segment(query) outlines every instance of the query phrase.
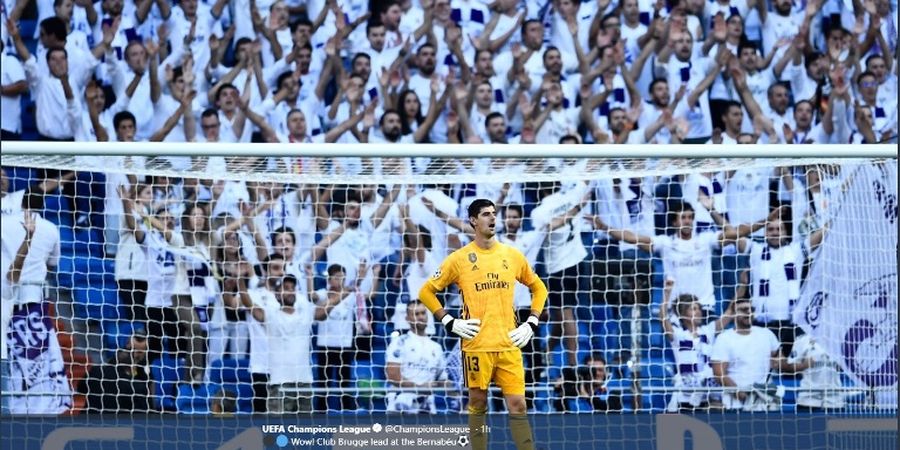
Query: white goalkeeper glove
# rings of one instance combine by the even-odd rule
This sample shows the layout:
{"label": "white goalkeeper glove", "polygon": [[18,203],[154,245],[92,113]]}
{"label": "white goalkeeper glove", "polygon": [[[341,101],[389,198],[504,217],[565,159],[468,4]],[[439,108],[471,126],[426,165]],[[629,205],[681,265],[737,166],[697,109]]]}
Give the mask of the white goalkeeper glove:
{"label": "white goalkeeper glove", "polygon": [[471,340],[480,332],[480,319],[456,319],[449,314],[445,314],[441,320],[447,331],[464,339]]}
{"label": "white goalkeeper glove", "polygon": [[531,340],[538,330],[538,318],[532,314],[526,321],[513,330],[509,332],[508,336],[514,345],[520,348],[524,347]]}

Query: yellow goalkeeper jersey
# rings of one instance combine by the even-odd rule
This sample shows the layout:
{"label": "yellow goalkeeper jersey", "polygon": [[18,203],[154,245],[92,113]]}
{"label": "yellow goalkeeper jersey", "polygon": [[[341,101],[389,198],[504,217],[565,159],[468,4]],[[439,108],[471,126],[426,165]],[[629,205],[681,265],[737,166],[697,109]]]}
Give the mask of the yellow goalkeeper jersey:
{"label": "yellow goalkeeper jersey", "polygon": [[482,249],[473,242],[451,253],[428,281],[436,291],[441,291],[451,284],[456,283],[462,295],[463,307],[462,319],[481,319],[480,332],[471,340],[463,340],[462,349],[467,352],[482,351],[492,352],[518,349],[509,339],[508,333],[517,326],[514,303],[514,289],[516,280],[529,286],[535,282],[542,283],[522,253],[514,247],[497,242],[488,250]]}

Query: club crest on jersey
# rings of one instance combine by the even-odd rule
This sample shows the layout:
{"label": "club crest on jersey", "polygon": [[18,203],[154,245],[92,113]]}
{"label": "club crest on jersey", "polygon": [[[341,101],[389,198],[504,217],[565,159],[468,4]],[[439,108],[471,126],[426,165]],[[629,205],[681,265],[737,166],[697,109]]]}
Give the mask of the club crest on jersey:
{"label": "club crest on jersey", "polygon": [[474,264],[477,260],[477,255],[473,252],[472,252],[468,254],[468,258],[470,262]]}
{"label": "club crest on jersey", "polygon": [[433,273],[432,278],[434,279],[438,279],[441,277],[442,273],[440,268],[439,268]]}

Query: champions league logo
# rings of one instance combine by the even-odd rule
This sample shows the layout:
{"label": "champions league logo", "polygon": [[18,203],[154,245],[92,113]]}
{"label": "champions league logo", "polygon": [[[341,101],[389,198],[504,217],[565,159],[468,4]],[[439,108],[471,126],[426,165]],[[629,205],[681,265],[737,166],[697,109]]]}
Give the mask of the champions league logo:
{"label": "champions league logo", "polygon": [[869,387],[894,385],[898,382],[897,363],[897,278],[895,273],[868,282],[854,292],[854,297],[860,305],[867,305],[878,313],[868,316],[873,319],[860,318],[848,328],[844,336],[841,351],[846,367]]}

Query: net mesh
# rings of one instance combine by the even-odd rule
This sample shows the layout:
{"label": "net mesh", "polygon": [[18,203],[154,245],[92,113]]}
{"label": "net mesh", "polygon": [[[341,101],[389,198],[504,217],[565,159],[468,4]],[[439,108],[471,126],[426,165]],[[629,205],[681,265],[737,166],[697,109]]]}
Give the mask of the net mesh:
{"label": "net mesh", "polygon": [[[844,413],[896,413],[897,297],[896,293],[897,197],[896,160],[579,160],[339,159],[4,156],[3,239],[3,311],[9,374],[3,387],[4,411],[30,414],[175,412],[179,413],[328,411],[457,413],[466,410],[465,375],[474,362],[462,359],[458,339],[408,305],[450,252],[472,241],[465,208],[474,198],[489,198],[500,205],[496,230],[499,240],[519,247],[551,292],[535,338],[523,349],[527,404],[531,413],[748,410],[791,414],[813,408]],[[464,302],[452,287],[438,298],[458,318]],[[514,297],[519,321],[527,319],[531,299],[526,288]],[[500,392],[490,393],[489,412],[506,411]]]}

